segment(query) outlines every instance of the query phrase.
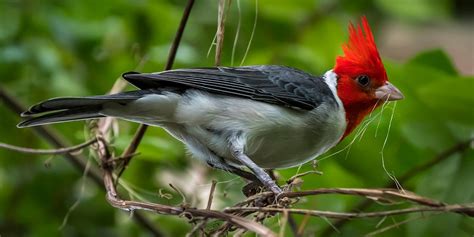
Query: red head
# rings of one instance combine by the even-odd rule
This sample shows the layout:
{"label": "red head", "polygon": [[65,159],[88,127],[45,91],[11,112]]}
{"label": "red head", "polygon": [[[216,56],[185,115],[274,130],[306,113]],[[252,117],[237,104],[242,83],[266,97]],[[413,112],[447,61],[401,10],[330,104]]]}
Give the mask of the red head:
{"label": "red head", "polygon": [[334,71],[338,77],[338,83],[337,87],[338,95],[342,102],[346,112],[347,127],[343,137],[347,136],[363,119],[369,113],[378,106],[389,100],[398,100],[404,98],[400,91],[388,82],[388,78],[383,64],[379,54],[369,25],[367,21],[366,17],[362,17],[362,25],[355,26],[351,23],[349,26],[349,41],[342,46],[345,55],[337,57]]}

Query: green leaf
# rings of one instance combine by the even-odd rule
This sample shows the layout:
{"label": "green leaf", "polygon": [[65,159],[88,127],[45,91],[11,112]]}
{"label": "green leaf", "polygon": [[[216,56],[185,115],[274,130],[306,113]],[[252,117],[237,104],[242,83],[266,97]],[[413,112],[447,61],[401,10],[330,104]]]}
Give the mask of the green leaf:
{"label": "green leaf", "polygon": [[400,67],[392,64],[387,64],[387,71],[392,82],[402,91],[405,96],[404,100],[398,102],[397,113],[400,114],[400,129],[407,140],[414,145],[420,148],[430,148],[436,150],[442,149],[443,144],[449,144],[454,141],[454,137],[446,123],[452,119],[449,114],[447,119],[440,118],[441,109],[427,104],[432,98],[427,95],[419,92],[426,87],[439,81],[448,80],[453,80],[453,77],[450,77],[445,74],[441,74],[434,69],[413,64],[408,64]]}
{"label": "green leaf", "polygon": [[[472,189],[472,170],[474,166],[473,152],[469,152],[464,155],[456,155],[434,167],[419,181],[416,193],[449,203],[469,203],[474,196],[474,189]],[[431,217],[425,221],[421,222],[412,222],[408,224],[409,236],[418,236],[422,235],[431,236],[463,236],[462,223],[463,218],[469,218],[461,215],[453,214],[443,214]],[[411,216],[419,216],[419,214],[414,214]]]}
{"label": "green leaf", "polygon": [[417,55],[408,62],[410,64],[417,64],[427,66],[444,72],[451,75],[457,75],[458,73],[448,56],[445,52],[439,49],[434,49],[436,50],[431,50],[423,52]]}
{"label": "green leaf", "polygon": [[445,119],[462,123],[469,125],[472,125],[474,118],[474,98],[472,95],[472,91],[474,87],[474,78],[466,78],[464,79],[456,78],[454,79],[446,79],[434,82],[423,87],[418,90],[421,99],[426,105],[439,112],[437,115]]}

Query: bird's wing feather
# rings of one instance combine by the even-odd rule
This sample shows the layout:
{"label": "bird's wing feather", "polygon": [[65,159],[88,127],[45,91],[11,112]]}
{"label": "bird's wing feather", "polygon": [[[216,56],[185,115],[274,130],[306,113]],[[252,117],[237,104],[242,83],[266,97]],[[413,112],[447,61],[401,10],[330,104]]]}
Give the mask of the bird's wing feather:
{"label": "bird's wing feather", "polygon": [[328,97],[333,97],[332,93],[329,88],[322,79],[296,69],[282,66],[248,66],[244,67],[221,67],[173,70],[156,73],[127,73],[123,75],[126,80],[140,89],[148,89],[165,87],[169,87],[185,89],[193,88],[219,94],[241,97],[263,102],[307,110],[313,109],[319,106]]}

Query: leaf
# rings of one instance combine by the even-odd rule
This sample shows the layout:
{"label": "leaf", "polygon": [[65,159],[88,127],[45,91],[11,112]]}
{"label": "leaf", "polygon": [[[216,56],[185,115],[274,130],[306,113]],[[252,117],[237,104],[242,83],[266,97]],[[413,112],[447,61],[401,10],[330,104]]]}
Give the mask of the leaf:
{"label": "leaf", "polygon": [[472,91],[474,88],[474,78],[457,78],[453,79],[447,79],[434,82],[423,87],[418,90],[421,100],[435,111],[439,111],[438,115],[444,119],[466,124],[472,126],[474,119],[474,98],[472,95]]}
{"label": "leaf", "polygon": [[436,50],[431,50],[420,53],[409,61],[408,64],[417,64],[427,66],[444,72],[451,75],[457,75],[458,73],[448,56],[445,52],[440,49],[434,49]]}
{"label": "leaf", "polygon": [[[469,152],[464,155],[456,155],[433,168],[428,174],[426,174],[418,184],[417,193],[423,195],[449,203],[468,203],[472,202],[474,195],[474,189],[472,189],[473,172],[474,164],[473,153]],[[442,214],[431,217],[423,222],[413,222],[408,224],[408,229],[411,236],[418,236],[422,235],[431,236],[462,236],[463,231],[462,222],[463,218],[469,218],[455,214]],[[414,214],[411,216],[419,216],[419,214]]]}
{"label": "leaf", "polygon": [[452,77],[441,74],[431,68],[421,67],[419,65],[409,64],[400,67],[392,64],[387,64],[387,70],[391,81],[402,91],[405,96],[404,100],[398,102],[397,111],[400,116],[399,120],[401,132],[408,141],[419,148],[430,148],[436,150],[442,149],[443,145],[452,143],[454,137],[451,131],[447,126],[447,121],[452,119],[444,120],[439,116],[440,110],[435,107],[429,106],[425,103],[432,98],[419,92],[425,87],[440,80],[452,80]]}

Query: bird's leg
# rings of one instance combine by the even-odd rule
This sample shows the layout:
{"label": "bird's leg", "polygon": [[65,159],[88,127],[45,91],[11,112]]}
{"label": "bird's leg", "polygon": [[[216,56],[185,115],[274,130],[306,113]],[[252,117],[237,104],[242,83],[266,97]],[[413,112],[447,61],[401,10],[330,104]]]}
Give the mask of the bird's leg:
{"label": "bird's leg", "polygon": [[207,162],[210,167],[223,170],[239,176],[247,180],[247,183],[242,189],[243,194],[247,197],[254,195],[259,192],[260,188],[264,186],[261,182],[253,173],[245,171],[239,168],[232,165],[228,164],[227,163],[225,167],[221,166],[216,166],[211,163]]}
{"label": "bird's leg", "polygon": [[228,171],[239,176],[248,180],[251,182],[255,182],[260,184],[261,185],[260,179],[253,174],[253,173],[245,171],[245,170],[240,169],[236,167],[230,166],[230,168]]}
{"label": "bird's leg", "polygon": [[209,162],[207,164],[211,167],[216,169],[220,169],[234,174],[239,176],[247,180],[260,183],[260,181],[254,174],[243,170],[237,167],[227,164],[224,166],[217,166]]}
{"label": "bird's leg", "polygon": [[283,192],[276,184],[274,180],[260,167],[256,164],[245,154],[243,150],[244,146],[238,137],[230,138],[230,144],[231,152],[234,158],[239,161],[244,165],[248,167],[256,176],[259,180],[263,184],[270,190],[276,194]]}

